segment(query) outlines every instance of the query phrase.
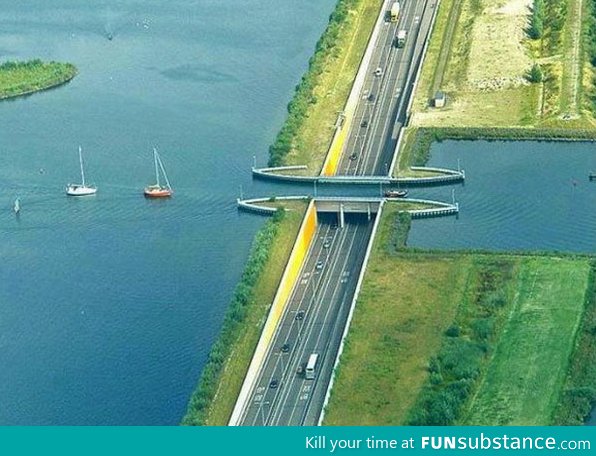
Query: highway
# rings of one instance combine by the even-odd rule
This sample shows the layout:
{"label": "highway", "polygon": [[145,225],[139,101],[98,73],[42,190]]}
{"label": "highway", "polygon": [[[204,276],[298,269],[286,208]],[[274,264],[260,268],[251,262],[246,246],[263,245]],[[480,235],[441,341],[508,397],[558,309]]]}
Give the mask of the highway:
{"label": "highway", "polygon": [[[319,214],[318,227],[296,284],[276,332],[242,415],[241,425],[265,426],[316,425],[321,411],[337,353],[374,223],[374,213],[370,221],[365,214],[346,214],[344,228],[337,227],[337,214]],[[319,355],[314,379],[306,379],[303,373],[297,373],[298,366],[304,366],[312,352]]]}
{"label": "highway", "polygon": [[[353,120],[337,172],[338,175],[387,175],[397,143],[399,132],[406,119],[408,103],[411,96],[415,77],[421,62],[423,48],[430,28],[436,0],[402,0],[400,16],[397,22],[384,21],[374,47],[374,51],[367,72]],[[407,30],[405,45],[401,48],[397,48],[394,41],[398,30]],[[386,1],[385,10],[389,10],[392,1]],[[374,74],[379,67],[381,75]]]}
{"label": "highway", "polygon": [[[345,214],[345,228],[337,228],[337,214],[319,214],[318,227],[298,279],[248,398],[241,413],[240,424],[250,426],[303,425],[316,425],[320,414],[364,259],[366,247],[371,238],[374,216],[369,221],[364,214]],[[374,49],[339,166],[337,175],[387,175],[397,143],[399,132],[406,119],[406,112],[437,0],[401,0],[401,15],[397,22],[384,21],[374,44]],[[299,370],[305,366],[310,355],[315,353],[319,355],[315,379],[307,379]],[[407,37],[403,48],[397,48],[394,43],[398,30],[407,30]],[[384,9],[388,12],[393,1],[386,1]]]}

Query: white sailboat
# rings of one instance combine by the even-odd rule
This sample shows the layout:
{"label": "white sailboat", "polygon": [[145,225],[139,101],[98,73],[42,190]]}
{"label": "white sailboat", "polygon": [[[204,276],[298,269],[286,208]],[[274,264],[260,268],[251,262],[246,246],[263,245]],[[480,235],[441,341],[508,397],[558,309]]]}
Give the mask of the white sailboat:
{"label": "white sailboat", "polygon": [[20,211],[20,199],[17,197],[14,202],[14,204],[13,209],[14,213],[18,215]]}
{"label": "white sailboat", "polygon": [[[154,155],[154,160],[156,180],[156,184],[145,187],[144,191],[144,195],[149,198],[161,198],[168,197],[172,196],[173,192],[164,167],[162,163],[156,148],[153,149]],[[166,185],[162,185],[160,181],[160,170],[166,182]]]}
{"label": "white sailboat", "polygon": [[90,186],[86,184],[84,171],[82,153],[82,149],[79,145],[79,156],[81,176],[82,184],[69,184],[66,189],[67,195],[72,196],[86,196],[93,195],[97,192],[97,188],[94,186]]}

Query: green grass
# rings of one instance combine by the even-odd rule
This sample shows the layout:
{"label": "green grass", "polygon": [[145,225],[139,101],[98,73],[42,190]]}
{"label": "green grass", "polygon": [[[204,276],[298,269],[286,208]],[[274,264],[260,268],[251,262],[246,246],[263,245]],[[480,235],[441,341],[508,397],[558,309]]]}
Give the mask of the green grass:
{"label": "green grass", "polygon": [[440,347],[443,333],[454,318],[471,265],[469,257],[410,255],[392,255],[395,223],[399,208],[388,203],[385,208],[350,330],[325,419],[325,425],[392,425],[403,423],[428,375],[428,360]]}
{"label": "green grass", "polygon": [[569,368],[562,398],[556,411],[553,425],[580,425],[584,423],[596,401],[596,284],[595,280],[596,265],[592,264],[592,273],[585,313],[579,335],[572,362]]}
{"label": "green grass", "polygon": [[[325,425],[471,424],[550,424],[554,422],[554,413],[565,394],[564,385],[584,308],[586,290],[591,286],[591,260],[586,257],[560,257],[552,255],[522,255],[463,252],[425,252],[402,248],[403,224],[398,223],[398,206],[387,204],[384,210],[325,418]],[[590,356],[591,369],[584,369],[584,383],[578,380],[568,388],[573,391],[574,385],[595,384],[588,376],[596,369],[594,356],[588,350],[595,345],[593,323],[588,323],[584,333],[592,334],[591,342],[582,351],[584,358]]]}
{"label": "green grass", "polygon": [[[244,280],[254,257],[266,255],[266,259],[247,290],[242,280],[236,290],[236,294],[241,293],[248,296],[244,309],[243,318],[239,324],[229,323],[226,317],[219,341],[215,343],[208,364],[204,369],[196,391],[191,399],[187,413],[183,420],[184,425],[227,425],[260,336],[262,328],[290,254],[308,203],[303,202],[301,209],[295,201],[292,211],[286,211],[281,220],[269,220],[265,226],[256,237],[255,246],[259,245],[257,240],[275,224],[275,236],[263,246],[267,251],[254,247],[243,276]],[[215,352],[219,352],[225,350],[225,357],[218,353],[216,360],[220,363],[216,367],[210,367]],[[233,312],[233,304],[227,313]]]}
{"label": "green grass", "polygon": [[350,0],[343,2],[348,9],[348,13],[334,33],[334,44],[325,50],[317,51],[311,62],[311,68],[306,76],[312,78],[309,84],[311,94],[303,116],[297,121],[293,121],[290,115],[282,130],[282,133],[290,122],[294,125],[286,141],[289,146],[289,150],[280,163],[287,165],[308,165],[308,171],[296,172],[298,174],[315,174],[321,169],[334,133],[338,112],[343,110],[380,10],[382,4],[381,0]]}
{"label": "green grass", "polygon": [[563,385],[575,343],[576,335],[582,317],[590,273],[590,260],[565,259],[542,257],[521,259],[516,279],[516,292],[513,304],[496,346],[496,350],[476,395],[469,405],[469,414],[462,420],[464,424],[483,425],[552,425],[553,413],[560,400]]}
{"label": "green grass", "polygon": [[75,66],[68,63],[50,62],[46,63],[38,59],[25,62],[6,62],[0,65],[0,99],[15,97],[50,88],[65,83],[71,79],[76,75],[77,71]]}

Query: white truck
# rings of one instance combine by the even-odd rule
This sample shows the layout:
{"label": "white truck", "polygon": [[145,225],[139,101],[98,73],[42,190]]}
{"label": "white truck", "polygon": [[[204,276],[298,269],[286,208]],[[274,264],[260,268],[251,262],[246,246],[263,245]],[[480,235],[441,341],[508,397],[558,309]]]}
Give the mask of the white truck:
{"label": "white truck", "polygon": [[399,18],[400,10],[400,3],[398,2],[394,2],[391,7],[390,12],[390,18],[391,22],[397,22]]}
{"label": "white truck", "polygon": [[395,41],[395,47],[400,48],[404,47],[406,40],[407,35],[407,31],[405,30],[399,30],[396,36]]}

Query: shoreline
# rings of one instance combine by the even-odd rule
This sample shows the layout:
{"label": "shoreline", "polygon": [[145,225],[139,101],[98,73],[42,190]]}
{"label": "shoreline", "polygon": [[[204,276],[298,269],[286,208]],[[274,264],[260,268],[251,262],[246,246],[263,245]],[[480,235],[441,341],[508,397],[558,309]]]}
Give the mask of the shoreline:
{"label": "shoreline", "polygon": [[[68,83],[78,75],[78,70],[73,64],[56,62],[43,62],[39,60],[34,60],[23,62],[6,62],[0,66],[0,75],[4,72],[24,72],[30,68],[31,72],[38,70],[45,70],[62,71],[64,74],[38,82],[32,76],[30,81],[23,74],[23,81],[19,83],[25,86],[22,90],[11,93],[8,91],[14,90],[14,86],[6,88],[0,88],[0,101],[9,100],[29,96],[36,93],[51,90],[59,87]],[[14,64],[14,68],[9,66]],[[41,86],[36,86],[36,84],[41,84]]]}

